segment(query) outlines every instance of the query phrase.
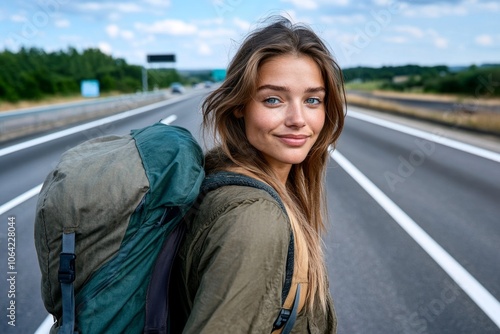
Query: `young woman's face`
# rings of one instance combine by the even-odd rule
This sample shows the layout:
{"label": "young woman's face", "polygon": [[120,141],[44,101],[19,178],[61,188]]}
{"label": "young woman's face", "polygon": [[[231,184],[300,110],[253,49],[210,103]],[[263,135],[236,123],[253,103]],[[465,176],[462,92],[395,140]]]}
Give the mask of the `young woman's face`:
{"label": "young woman's face", "polygon": [[317,139],[325,120],[325,88],[320,69],[316,63],[309,57],[301,55],[284,55],[272,58],[261,65],[258,74],[257,90],[252,100],[238,116],[244,118],[246,135],[251,145],[261,152],[269,164],[282,180],[286,180],[292,164],[299,164],[304,160]]}

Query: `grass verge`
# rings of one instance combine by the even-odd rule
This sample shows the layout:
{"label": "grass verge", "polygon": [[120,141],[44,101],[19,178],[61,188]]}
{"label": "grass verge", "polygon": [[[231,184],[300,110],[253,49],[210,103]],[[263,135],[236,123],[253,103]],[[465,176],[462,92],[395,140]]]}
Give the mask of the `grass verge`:
{"label": "grass verge", "polygon": [[378,99],[373,97],[367,97],[347,93],[347,100],[348,104],[377,110],[438,123],[447,125],[453,127],[493,134],[500,137],[500,113],[484,112],[478,111],[473,113],[459,110],[451,110],[448,112],[442,112],[430,109],[413,107],[403,105],[396,102]]}

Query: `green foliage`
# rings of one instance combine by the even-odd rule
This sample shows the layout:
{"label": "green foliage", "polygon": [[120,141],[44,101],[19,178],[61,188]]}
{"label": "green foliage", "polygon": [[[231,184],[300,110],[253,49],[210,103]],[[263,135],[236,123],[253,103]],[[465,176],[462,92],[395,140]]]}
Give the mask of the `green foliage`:
{"label": "green foliage", "polygon": [[357,79],[363,81],[385,80],[390,81],[397,76],[438,76],[442,73],[449,73],[449,69],[445,66],[422,67],[417,65],[407,65],[403,66],[384,66],[380,68],[359,67],[344,69],[343,72],[346,82],[352,81]]}
{"label": "green foliage", "polygon": [[167,88],[174,82],[179,82],[184,81],[175,69],[148,69],[148,87],[155,88]]}
{"label": "green foliage", "polygon": [[[98,49],[87,49],[81,52],[71,47],[64,51],[46,52],[42,49],[36,48],[22,48],[16,53],[6,50],[0,52],[0,101],[16,102],[20,100],[31,100],[53,95],[64,95],[79,94],[81,80],[96,79],[100,82],[100,90],[104,93],[114,91],[126,93],[135,92],[142,89],[142,66],[130,65],[123,59],[117,59],[103,53]],[[173,81],[182,81],[175,69],[159,70],[148,70],[149,76],[152,71],[155,75],[149,78],[149,87],[157,86],[161,88],[168,87]]]}
{"label": "green foliage", "polygon": [[464,71],[447,75],[447,76],[435,79],[423,84],[424,91],[440,93],[455,93],[479,97],[500,96],[500,66],[494,67],[471,67]]}
{"label": "green foliage", "polygon": [[358,87],[370,87],[370,83],[376,83],[376,88],[403,92],[414,91],[421,91],[435,93],[458,94],[477,97],[500,96],[500,65],[477,66],[473,65],[459,72],[452,72],[448,67],[444,66],[423,67],[415,65],[406,65],[408,66],[374,68],[362,67],[350,68],[343,70],[344,75],[348,88],[355,89]]}

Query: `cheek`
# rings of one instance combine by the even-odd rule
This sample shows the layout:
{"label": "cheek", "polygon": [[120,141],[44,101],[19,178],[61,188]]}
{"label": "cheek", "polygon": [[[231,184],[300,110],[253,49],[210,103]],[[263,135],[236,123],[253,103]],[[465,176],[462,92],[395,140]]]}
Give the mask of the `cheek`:
{"label": "cheek", "polygon": [[321,131],[322,130],[325,123],[325,120],[326,116],[324,110],[323,112],[317,113],[311,116],[311,117],[308,122],[308,123],[315,134],[316,132],[317,136]]}
{"label": "cheek", "polygon": [[265,134],[270,131],[269,130],[269,122],[267,122],[263,119],[258,117],[253,117],[245,119],[245,126],[247,138],[252,142],[260,140],[262,140],[264,134]]}

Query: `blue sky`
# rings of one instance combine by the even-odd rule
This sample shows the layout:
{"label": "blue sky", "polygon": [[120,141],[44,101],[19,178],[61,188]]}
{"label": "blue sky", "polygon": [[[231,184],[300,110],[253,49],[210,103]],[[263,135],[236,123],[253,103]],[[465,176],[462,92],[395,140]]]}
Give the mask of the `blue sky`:
{"label": "blue sky", "polygon": [[26,0],[22,1],[5,1],[0,10],[0,49],[16,51],[22,46],[42,48],[47,51],[66,50],[70,45],[80,50],[91,47],[100,48],[103,52],[125,59],[131,64],[146,65],[146,54],[175,53],[177,58],[176,69],[190,69],[224,68],[246,34],[264,18],[273,14],[285,14],[294,21],[309,24],[328,44],[342,67],[419,64],[424,65],[464,65],[490,63],[500,63],[500,1],[480,0],[453,0],[443,1],[409,0],[202,0],[195,1],[179,0],[78,0]]}

